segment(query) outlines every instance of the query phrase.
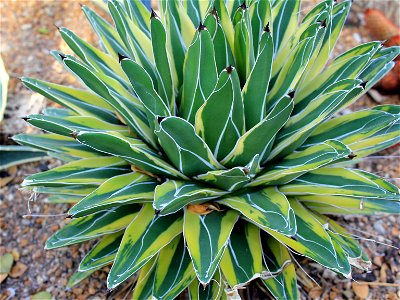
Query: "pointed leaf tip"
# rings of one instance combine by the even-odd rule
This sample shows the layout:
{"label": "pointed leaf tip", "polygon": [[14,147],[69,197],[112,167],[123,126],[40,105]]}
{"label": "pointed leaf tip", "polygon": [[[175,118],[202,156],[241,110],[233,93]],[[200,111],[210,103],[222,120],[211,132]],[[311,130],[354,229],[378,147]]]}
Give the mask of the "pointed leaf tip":
{"label": "pointed leaf tip", "polygon": [[356,157],[358,156],[352,152],[346,157],[351,160],[355,158]]}
{"label": "pointed leaf tip", "polygon": [[360,83],[360,85],[365,91],[366,86],[368,82],[369,81],[362,81],[364,82]]}
{"label": "pointed leaf tip", "polygon": [[118,59],[120,64],[123,59],[127,59],[130,58],[126,56],[119,53],[118,54]]}
{"label": "pointed leaf tip", "polygon": [[206,27],[201,21],[198,28],[198,31],[201,32],[201,31],[206,29]]}
{"label": "pointed leaf tip", "polygon": [[233,72],[233,68],[230,64],[226,69],[226,71],[229,73],[227,74],[231,74]]}
{"label": "pointed leaf tip", "polygon": [[158,16],[154,10],[155,9],[151,9],[151,19],[154,18],[158,18]]}
{"label": "pointed leaf tip", "polygon": [[269,21],[264,28],[264,30],[263,28],[264,32],[270,33],[270,30]]}
{"label": "pointed leaf tip", "polygon": [[167,117],[163,116],[158,116],[157,119],[157,121],[159,124]]}
{"label": "pointed leaf tip", "polygon": [[67,56],[61,53],[57,54],[59,55],[62,61],[64,61],[67,57]]}
{"label": "pointed leaf tip", "polygon": [[289,92],[288,95],[291,99],[293,99],[295,94],[295,90],[293,90]]}
{"label": "pointed leaf tip", "polygon": [[244,10],[248,9],[247,8],[246,3],[244,0],[243,2],[240,6],[240,8],[242,8]]}
{"label": "pointed leaf tip", "polygon": [[327,21],[325,18],[323,21],[320,21],[320,25],[322,28],[326,28],[327,24],[326,20]]}
{"label": "pointed leaf tip", "polygon": [[21,118],[25,121],[27,121],[31,118],[27,117],[23,117]]}

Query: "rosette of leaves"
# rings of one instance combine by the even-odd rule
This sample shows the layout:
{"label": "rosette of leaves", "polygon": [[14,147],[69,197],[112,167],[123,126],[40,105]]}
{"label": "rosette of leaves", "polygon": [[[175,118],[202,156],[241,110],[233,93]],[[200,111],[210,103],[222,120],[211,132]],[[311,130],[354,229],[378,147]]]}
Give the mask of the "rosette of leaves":
{"label": "rosette of leaves", "polygon": [[350,9],[350,1],[321,1],[300,21],[300,1],[196,1],[160,1],[159,12],[150,12],[138,1],[111,1],[107,4],[114,26],[84,5],[83,10],[100,40],[102,51],[89,44],[66,28],[60,28],[61,35],[76,56],[54,51],[53,56],[86,87],[77,89],[30,78],[21,79],[27,87],[62,105],[63,109],[47,110],[45,114],[27,116],[26,121],[48,133],[38,135],[23,134],[13,137],[17,142],[43,150],[67,162],[60,167],[27,177],[23,185],[40,193],[52,194],[52,200],[77,203],[68,211],[72,220],[47,240],[46,249],[53,249],[95,239],[99,240],[83,259],[72,283],[107,265],[112,265],[107,281],[108,288],[113,289],[126,280],[136,280],[133,299],[172,299],[188,288],[191,299],[216,299],[234,294],[252,280],[262,282],[277,299],[294,299],[299,297],[293,253],[304,256],[345,277],[350,277],[352,267],[366,269],[370,262],[356,240],[342,227],[326,215],[333,214],[399,213],[399,188],[376,175],[342,166],[356,156],[361,158],[399,142],[399,106],[385,105],[344,115],[338,114],[347,106],[353,103],[393,67],[393,60],[400,52],[398,47],[383,48],[380,42],[365,43],[327,62]]}

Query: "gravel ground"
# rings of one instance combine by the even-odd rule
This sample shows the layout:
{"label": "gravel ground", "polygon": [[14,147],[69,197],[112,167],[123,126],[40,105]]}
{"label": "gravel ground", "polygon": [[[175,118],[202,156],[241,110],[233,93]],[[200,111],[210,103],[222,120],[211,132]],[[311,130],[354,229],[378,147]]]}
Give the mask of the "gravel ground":
{"label": "gravel ground", "polygon": [[[41,291],[48,291],[54,299],[122,299],[129,292],[107,295],[105,281],[108,270],[96,272],[91,277],[72,289],[66,286],[68,280],[75,270],[84,254],[90,247],[90,243],[47,252],[43,248],[46,239],[66,222],[63,217],[57,215],[65,213],[68,209],[68,205],[49,205],[44,195],[36,196],[20,190],[20,184],[25,176],[54,167],[59,162],[42,160],[41,162],[28,164],[2,172],[0,180],[0,255],[11,253],[14,259],[14,266],[7,278],[1,278],[0,300],[7,299],[25,299]],[[58,49],[68,53],[67,46],[63,43],[53,24],[60,26],[65,25],[90,42],[96,44],[96,39],[77,2],[69,1],[13,1],[1,0],[0,5],[0,50],[11,78],[9,88],[9,102],[0,135],[1,144],[11,143],[7,138],[14,133],[32,131],[19,118],[29,113],[39,112],[47,104],[44,98],[24,89],[18,79],[21,75],[36,77],[58,83],[76,85],[75,79],[62,69],[49,54],[49,50]],[[381,216],[361,217],[349,216],[336,219],[358,237],[374,263],[371,272],[352,275],[354,280],[344,279],[308,260],[303,260],[302,265],[311,278],[318,282],[319,287],[299,269],[299,278],[303,286],[302,295],[304,299],[399,299],[400,274],[399,251],[396,247],[400,247],[400,218],[393,216]],[[379,5],[387,6],[390,1],[355,1],[349,23],[345,29],[335,51],[339,53],[369,39],[367,32],[362,26],[362,8]],[[368,159],[358,165],[358,167],[391,179],[399,186],[400,167],[398,158],[400,151],[399,146],[374,155],[387,157]],[[377,105],[376,100],[365,97],[351,107],[352,110]],[[390,97],[384,95],[378,99],[383,103],[391,103],[400,104],[399,95]],[[30,214],[55,215],[46,217],[23,217]],[[257,295],[261,299],[268,299],[268,295]],[[396,10],[391,9],[391,14],[396,18]],[[360,285],[355,282],[369,282]],[[5,185],[8,177],[11,181]]]}

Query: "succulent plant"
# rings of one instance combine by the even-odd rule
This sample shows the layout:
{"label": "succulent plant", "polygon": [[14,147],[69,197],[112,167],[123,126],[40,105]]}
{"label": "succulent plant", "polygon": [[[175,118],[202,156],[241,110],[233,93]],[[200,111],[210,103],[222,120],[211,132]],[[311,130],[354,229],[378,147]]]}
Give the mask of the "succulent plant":
{"label": "succulent plant", "polygon": [[52,194],[51,201],[77,203],[68,211],[72,220],[47,240],[46,249],[52,249],[96,239],[98,243],[84,257],[72,282],[77,282],[96,270],[112,264],[107,281],[108,288],[113,289],[126,280],[136,281],[133,299],[172,299],[188,288],[191,299],[215,299],[237,295],[237,290],[253,280],[265,285],[275,298],[298,299],[295,267],[297,255],[305,256],[345,277],[351,277],[351,267],[367,269],[370,261],[352,234],[326,215],[350,214],[399,213],[399,188],[376,175],[349,168],[354,157],[361,158],[399,142],[399,106],[385,105],[344,115],[339,113],[359,98],[394,66],[392,61],[399,53],[399,47],[382,48],[381,42],[369,42],[350,50],[327,63],[350,8],[350,1],[323,0],[300,21],[300,1],[251,0],[247,1],[160,1],[158,12],[150,12],[138,1],[122,1],[110,0],[107,5],[115,27],[84,5],[83,10],[100,40],[102,51],[86,42],[66,28],[60,28],[61,35],[76,56],[53,51],[53,56],[87,88],[79,89],[22,77],[24,85],[64,107],[47,109],[43,115],[29,115],[25,121],[48,132],[44,134],[21,134],[13,137],[18,143],[43,150],[67,163],[54,169],[27,177],[22,185],[39,193]]}

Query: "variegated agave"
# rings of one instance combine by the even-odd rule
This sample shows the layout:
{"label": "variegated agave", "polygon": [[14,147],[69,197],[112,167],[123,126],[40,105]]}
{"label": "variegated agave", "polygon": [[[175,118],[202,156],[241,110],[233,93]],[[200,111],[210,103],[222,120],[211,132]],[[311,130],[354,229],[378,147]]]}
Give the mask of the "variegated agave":
{"label": "variegated agave", "polygon": [[305,256],[346,277],[351,277],[351,266],[366,269],[370,262],[355,239],[325,214],[363,214],[399,212],[399,191],[397,187],[370,173],[342,167],[356,156],[361,158],[399,142],[399,106],[387,105],[339,116],[341,110],[355,101],[390,70],[400,48],[382,48],[380,41],[367,43],[338,56],[326,67],[327,62],[350,8],[350,1],[323,0],[299,22],[300,1],[256,0],[237,1],[161,0],[159,12],[149,12],[140,1],[128,0],[123,1],[111,0],[107,5],[115,27],[84,5],[83,10],[99,38],[104,52],[87,43],[64,27],[59,32],[76,56],[53,51],[53,56],[88,88],[83,90],[27,78],[22,79],[26,86],[66,108],[47,108],[43,115],[30,115],[25,120],[49,133],[39,135],[23,134],[13,137],[18,143],[38,148],[66,162],[63,166],[27,177],[23,185],[39,193],[53,194],[48,200],[76,203],[69,211],[72,220],[47,241],[46,248],[51,249],[101,238],[82,261],[73,281],[77,281],[111,263],[107,284],[111,289],[128,279],[136,280],[133,299],[174,299],[187,287],[192,299],[219,299],[226,292],[230,295],[257,277],[277,299],[294,299],[298,297],[294,259],[291,252]]}

